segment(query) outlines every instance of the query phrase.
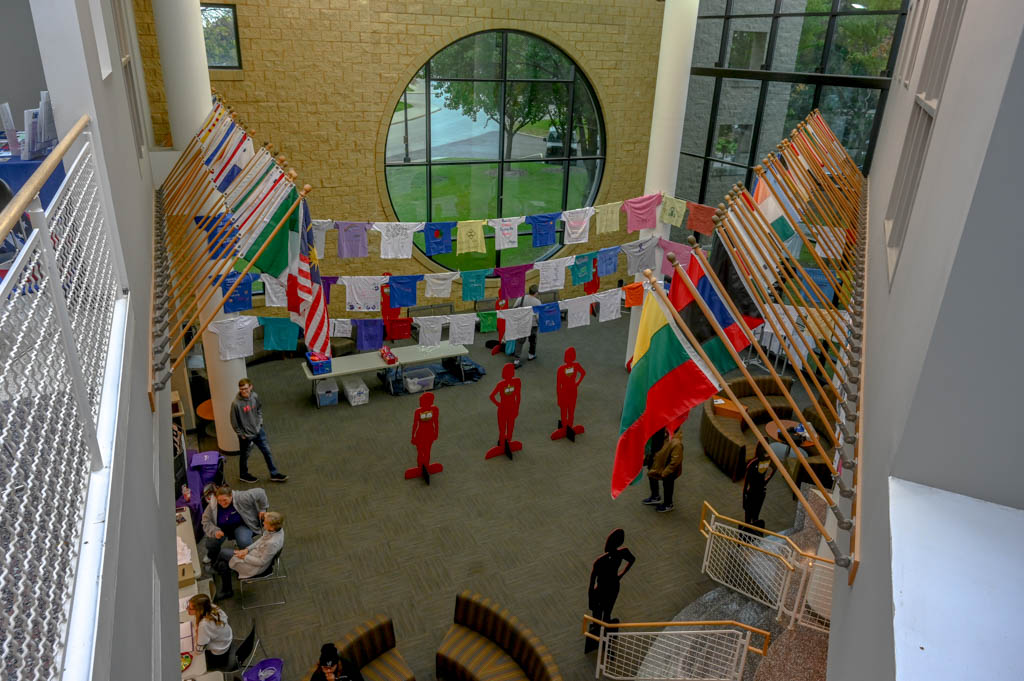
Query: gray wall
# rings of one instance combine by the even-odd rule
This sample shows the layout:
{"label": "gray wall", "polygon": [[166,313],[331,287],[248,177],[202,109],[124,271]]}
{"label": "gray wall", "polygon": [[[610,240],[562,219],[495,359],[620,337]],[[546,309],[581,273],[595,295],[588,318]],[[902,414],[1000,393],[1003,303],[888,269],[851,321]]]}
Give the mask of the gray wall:
{"label": "gray wall", "polygon": [[[1008,86],[1011,64],[1019,57],[1024,5],[1014,0],[967,4],[903,249],[891,283],[883,222],[890,199],[913,99],[928,44],[921,45],[909,88],[894,83],[881,128],[871,178],[869,291],[862,482],[863,507],[858,515],[862,562],[854,586],[847,587],[845,571],[836,571],[828,670],[829,681],[895,679],[888,483],[890,475],[1009,504],[1019,486],[1012,473],[1018,456],[1021,428],[1009,410],[1018,390],[1011,382],[1021,374],[1003,350],[1023,329],[1012,308],[1022,295],[1015,259],[1024,244],[1013,189],[1013,161],[1022,151],[1015,129],[1022,115],[1021,90],[1024,82],[1018,68]],[[928,36],[933,16],[924,27]]]}
{"label": "gray wall", "polygon": [[[159,672],[154,678],[179,679],[175,633],[177,615],[172,486],[168,447],[169,408],[164,397],[159,420],[150,411],[148,400],[148,315],[150,290],[153,188],[146,154],[138,161],[122,74],[116,52],[116,32],[109,0],[102,0],[104,27],[115,70],[105,78],[101,78],[95,35],[87,0],[30,0],[46,77],[53,95],[58,133],[65,132],[85,112],[93,119],[93,139],[104,178],[106,201],[112,206],[130,288],[130,315],[120,399],[122,410],[118,426],[119,443],[112,465],[111,515],[106,542],[93,679],[150,678],[155,659]],[[159,580],[160,588],[154,593],[154,579]]]}
{"label": "gray wall", "polygon": [[47,89],[40,52],[35,39],[35,32],[28,0],[3,0],[1,13],[5,39],[0,40],[0,64],[4,65],[0,73],[0,103],[9,101],[17,129],[23,129],[23,113],[25,109],[39,107],[39,91]]}

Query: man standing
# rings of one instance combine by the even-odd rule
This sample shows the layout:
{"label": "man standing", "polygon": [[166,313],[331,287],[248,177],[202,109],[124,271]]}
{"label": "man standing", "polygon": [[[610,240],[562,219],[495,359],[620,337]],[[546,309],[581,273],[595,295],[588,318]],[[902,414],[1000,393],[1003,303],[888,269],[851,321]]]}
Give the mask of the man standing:
{"label": "man standing", "polygon": [[[513,307],[530,307],[541,305],[542,301],[537,298],[538,286],[535,284],[530,286],[528,294],[518,299],[513,303]],[[536,355],[537,336],[538,332],[536,316],[535,314],[528,340],[529,342],[529,348],[527,359],[531,360],[535,359]],[[526,337],[515,340],[515,349],[513,355],[513,364],[517,369],[521,364],[521,358],[522,348],[527,341]]]}
{"label": "man standing", "polygon": [[766,485],[775,472],[775,468],[766,451],[758,444],[755,458],[748,462],[746,469],[743,491],[743,507],[745,514],[745,523],[753,525],[765,526],[758,523],[760,514],[766,495]]}
{"label": "man standing", "polygon": [[282,482],[287,480],[288,476],[279,472],[275,466],[263,426],[262,405],[254,390],[252,381],[246,377],[239,380],[239,391],[231,405],[230,422],[239,440],[240,454],[239,477],[243,482],[254,483],[259,479],[248,472],[248,457],[254,443],[262,453],[269,472],[271,481]]}

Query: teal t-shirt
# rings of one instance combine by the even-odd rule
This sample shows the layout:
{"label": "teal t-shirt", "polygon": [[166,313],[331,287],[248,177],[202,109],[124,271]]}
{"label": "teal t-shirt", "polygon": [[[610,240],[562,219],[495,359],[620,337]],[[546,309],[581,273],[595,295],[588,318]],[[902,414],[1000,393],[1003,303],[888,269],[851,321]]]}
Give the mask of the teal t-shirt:
{"label": "teal t-shirt", "polygon": [[264,328],[264,335],[263,344],[264,350],[294,351],[297,347],[300,327],[289,319],[260,317],[259,322]]}

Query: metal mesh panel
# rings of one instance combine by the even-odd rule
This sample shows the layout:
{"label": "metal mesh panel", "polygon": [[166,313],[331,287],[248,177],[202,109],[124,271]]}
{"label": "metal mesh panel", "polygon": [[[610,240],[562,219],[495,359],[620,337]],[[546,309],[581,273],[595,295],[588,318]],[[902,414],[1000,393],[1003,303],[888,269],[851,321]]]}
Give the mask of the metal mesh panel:
{"label": "metal mesh panel", "polygon": [[605,632],[598,668],[605,678],[623,680],[726,681],[740,678],[749,640],[749,634],[740,630],[709,630],[645,632]]}
{"label": "metal mesh panel", "polygon": [[108,344],[99,340],[109,338],[114,305],[119,293],[113,254],[109,242],[98,178],[90,145],[86,144],[62,190],[48,212],[49,225],[75,342],[81,363],[94,423],[98,415],[101,389]]}
{"label": "metal mesh panel", "polygon": [[830,617],[832,597],[834,565],[818,561],[812,561],[809,567],[806,585],[803,595],[801,606],[797,619],[803,626],[825,632],[830,632]]}
{"label": "metal mesh panel", "polygon": [[[90,461],[87,437],[70,384],[69,359],[64,351],[54,300],[62,288],[45,264],[41,248],[47,246],[38,231],[31,236],[17,267],[9,272],[0,290],[0,548],[0,598],[5,615],[0,620],[0,678],[13,681],[54,678],[61,663],[76,560],[78,553]],[[101,337],[91,337],[90,342],[107,347]]]}
{"label": "metal mesh panel", "polygon": [[705,555],[704,572],[714,580],[772,608],[777,608],[784,593],[791,570],[787,567],[786,562],[792,565],[794,552],[787,544],[759,537],[749,532],[724,524],[715,519],[711,523]]}

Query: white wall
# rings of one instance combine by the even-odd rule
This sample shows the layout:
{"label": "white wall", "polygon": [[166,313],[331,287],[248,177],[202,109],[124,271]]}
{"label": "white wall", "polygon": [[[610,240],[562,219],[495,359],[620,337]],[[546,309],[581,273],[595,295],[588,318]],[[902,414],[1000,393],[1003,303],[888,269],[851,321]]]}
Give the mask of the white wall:
{"label": "white wall", "polygon": [[[30,0],[44,69],[53,96],[58,133],[64,133],[84,112],[92,116],[97,159],[103,172],[106,202],[112,206],[129,282],[130,315],[121,396],[123,410],[118,425],[121,445],[112,464],[112,513],[106,544],[93,679],[149,678],[154,658],[162,661],[160,679],[179,679],[174,631],[177,618],[172,489],[169,453],[155,451],[168,446],[169,409],[164,398],[159,420],[153,417],[148,404],[148,331],[152,237],[152,183],[147,153],[138,161],[117,48],[110,0],[100,0],[113,73],[101,78],[96,40],[87,0]],[[156,595],[161,620],[157,628],[152,620],[154,565],[162,588]],[[159,631],[160,652],[154,654],[153,631]]]}
{"label": "white wall", "polygon": [[0,64],[4,65],[0,73],[0,103],[9,101],[17,129],[23,128],[23,113],[25,109],[38,107],[40,98],[39,93],[47,88],[39,49],[34,38],[35,33],[28,0],[2,0],[2,23],[4,30],[4,39],[0,41]]}
{"label": "white wall", "polygon": [[[1007,400],[1006,409],[1015,401],[1010,382],[1000,371],[1013,373],[1012,362],[1004,359],[1000,334],[1024,331],[1016,318],[1001,319],[1000,301],[1020,300],[1020,281],[1012,257],[1021,252],[1019,218],[1013,219],[1013,151],[1019,160],[1020,74],[1007,86],[1011,64],[1019,51],[1024,5],[1016,0],[995,0],[967,5],[899,265],[890,286],[883,223],[905,137],[914,92],[928,44],[921,44],[909,90],[899,83],[892,86],[880,133],[871,176],[869,291],[862,482],[863,507],[858,517],[862,545],[860,569],[853,588],[846,586],[846,571],[839,571],[834,591],[828,680],[895,679],[888,477],[892,475],[1009,504],[1014,482],[1009,475],[1021,441],[1019,425],[992,401]],[[968,431],[967,423],[978,423],[995,432],[984,435]],[[1017,449],[1004,447],[1008,441],[1018,442]],[[1016,135],[1017,149],[1007,142]],[[994,132],[997,114],[1001,130]],[[989,297],[998,284],[997,298]]]}

